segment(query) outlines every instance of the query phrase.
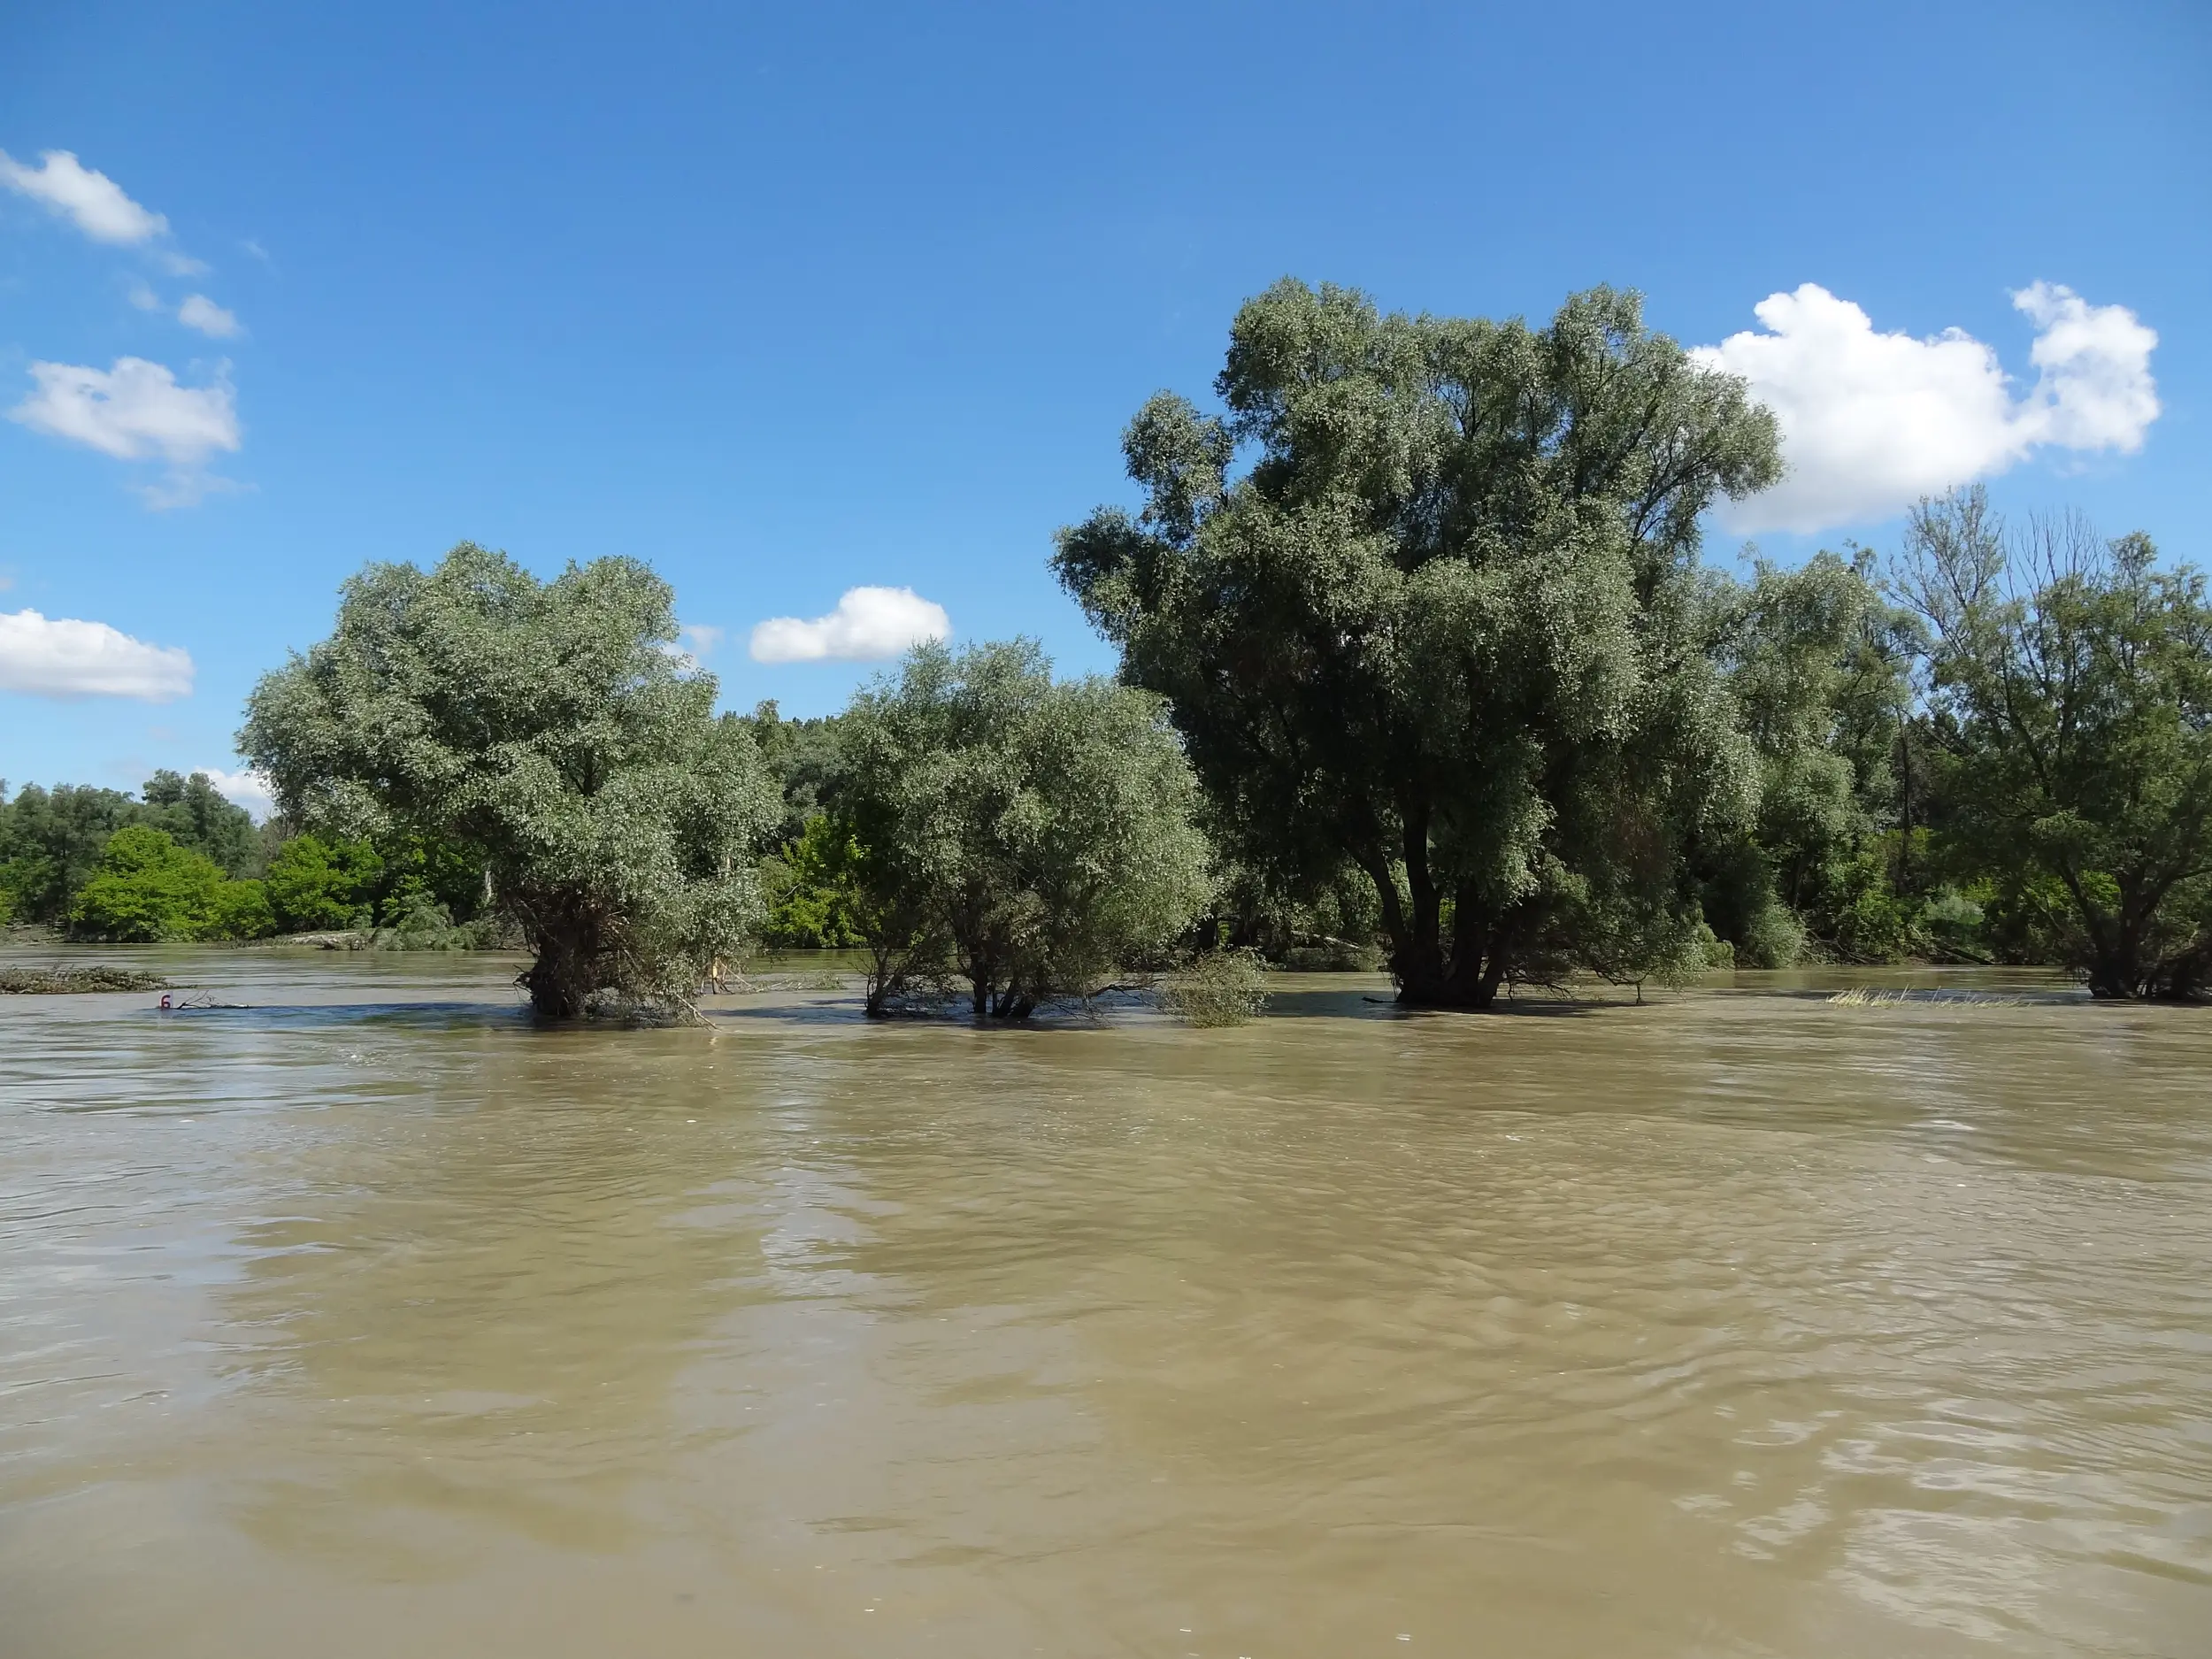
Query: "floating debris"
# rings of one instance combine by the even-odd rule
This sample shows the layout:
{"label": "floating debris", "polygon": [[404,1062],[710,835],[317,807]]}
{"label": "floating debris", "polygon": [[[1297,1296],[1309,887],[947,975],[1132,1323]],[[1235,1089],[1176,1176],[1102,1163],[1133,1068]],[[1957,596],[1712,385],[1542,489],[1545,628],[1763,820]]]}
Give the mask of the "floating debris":
{"label": "floating debris", "polygon": [[0,970],[0,993],[30,995],[134,992],[169,988],[172,983],[165,976],[103,964],[26,970]]}

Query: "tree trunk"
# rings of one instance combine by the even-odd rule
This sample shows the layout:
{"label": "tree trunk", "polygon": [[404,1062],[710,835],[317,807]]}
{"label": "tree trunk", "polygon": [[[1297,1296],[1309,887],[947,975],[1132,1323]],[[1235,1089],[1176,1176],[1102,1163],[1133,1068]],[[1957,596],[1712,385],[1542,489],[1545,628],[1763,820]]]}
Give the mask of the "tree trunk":
{"label": "tree trunk", "polygon": [[2162,1000],[2191,1002],[2205,1001],[2208,981],[2212,981],[2212,941],[2201,941],[2192,949],[2162,964],[2154,994]]}
{"label": "tree trunk", "polygon": [[1490,948],[1500,933],[1465,887],[1454,892],[1454,940],[1448,963],[1442,935],[1442,901],[1426,862],[1425,815],[1408,813],[1409,822],[1422,825],[1418,836],[1409,826],[1403,841],[1410,907],[1402,902],[1391,871],[1378,852],[1356,853],[1356,858],[1376,885],[1383,912],[1384,928],[1391,941],[1390,969],[1399,986],[1397,1001],[1403,1006],[1480,1010],[1492,1008],[1503,982],[1506,963],[1504,952]]}
{"label": "tree trunk", "polygon": [[2087,977],[2092,996],[2101,1000],[2134,1000],[2156,994],[2154,963],[2147,960],[2140,927],[2122,918],[2091,933],[2091,949]]}
{"label": "tree trunk", "polygon": [[1427,942],[1409,953],[1408,959],[1417,964],[1433,964],[1427,972],[1408,972],[1399,968],[1399,1002],[1409,1006],[1480,1010],[1494,1007],[1514,958],[1505,918],[1486,912],[1472,887],[1461,887],[1453,895],[1454,924],[1448,961],[1444,957],[1440,932],[1440,904]]}
{"label": "tree trunk", "polygon": [[2121,965],[2110,960],[2101,960],[2091,964],[2088,974],[2088,984],[2092,997],[2100,1000],[2132,1000],[2134,992],[2130,976]]}
{"label": "tree trunk", "polygon": [[1502,946],[1502,929],[1483,910],[1473,890],[1463,887],[1454,893],[1454,927],[1448,964],[1444,959],[1440,933],[1440,904],[1432,906],[1426,944],[1417,941],[1409,958],[1417,971],[1399,971],[1399,1002],[1404,1005],[1480,1010],[1493,1007],[1504,979],[1509,957]]}
{"label": "tree trunk", "polygon": [[521,903],[526,932],[537,952],[534,964],[519,979],[529,991],[534,1011],[541,1018],[565,1020],[582,1018],[589,998],[603,984],[603,939],[600,916],[589,906],[557,900]]}
{"label": "tree trunk", "polygon": [[1402,1006],[1481,1011],[1493,1008],[1502,984],[1502,973],[1486,970],[1471,976],[1454,974],[1424,981],[1401,978],[1397,1001]]}

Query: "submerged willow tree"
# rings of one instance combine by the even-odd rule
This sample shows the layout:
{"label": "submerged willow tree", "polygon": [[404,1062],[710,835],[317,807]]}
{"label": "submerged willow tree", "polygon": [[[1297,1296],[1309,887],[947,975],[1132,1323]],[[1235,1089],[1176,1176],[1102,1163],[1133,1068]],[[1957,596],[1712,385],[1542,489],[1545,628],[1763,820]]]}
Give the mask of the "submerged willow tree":
{"label": "submerged willow tree", "polygon": [[[1107,508],[1059,538],[1056,571],[1097,626],[1122,649],[1125,680],[1164,695],[1240,858],[1293,880],[1355,863],[1376,886],[1402,997],[1409,1002],[1486,1007],[1502,985],[1582,968],[1631,980],[1700,962],[1703,931],[1686,853],[1697,834],[1747,819],[1758,771],[1707,643],[1709,597],[1695,570],[1699,514],[1716,500],[1761,489],[1780,474],[1775,424],[1737,380],[1696,365],[1674,342],[1644,329],[1638,297],[1601,288],[1571,297],[1548,326],[1381,314],[1358,292],[1285,281],[1240,308],[1216,389],[1229,412],[1219,419],[1167,393],[1141,410],[1124,438],[1128,470],[1148,495],[1140,517]],[[1248,472],[1230,476],[1240,445],[1257,451]]]}
{"label": "submerged willow tree", "polygon": [[272,780],[281,810],[302,824],[350,836],[396,832],[461,845],[480,860],[493,902],[518,923],[537,959],[522,978],[541,1016],[573,1018],[602,992],[641,1002],[684,1002],[716,956],[738,949],[760,909],[751,844],[779,813],[776,794],[741,718],[712,714],[717,684],[672,651],[677,631],[670,588],[640,562],[603,558],[541,583],[504,555],[463,542],[432,572],[404,564],[373,564],[346,583],[333,636],[263,679],[251,695],[238,748]]}
{"label": "submerged willow tree", "polygon": [[1209,846],[1194,823],[1198,787],[1156,697],[1096,678],[1056,682],[1035,643],[1019,640],[951,652],[935,644],[916,648],[896,679],[860,693],[839,724],[843,774],[833,820],[859,849],[853,911],[876,959],[869,992],[869,1011],[881,1014],[905,987],[964,978],[976,1018],[1023,1019],[1050,997],[1088,995],[1118,967],[1165,956],[1210,896]]}

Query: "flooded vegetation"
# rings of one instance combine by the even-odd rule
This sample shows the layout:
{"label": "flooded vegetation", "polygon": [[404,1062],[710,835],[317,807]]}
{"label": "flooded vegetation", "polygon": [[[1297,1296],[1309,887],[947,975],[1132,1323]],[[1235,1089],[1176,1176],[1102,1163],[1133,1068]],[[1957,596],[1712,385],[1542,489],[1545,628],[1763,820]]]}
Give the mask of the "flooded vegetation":
{"label": "flooded vegetation", "polygon": [[146,948],[129,959],[227,1006],[161,1016],[144,993],[0,1001],[0,1648],[11,1655],[2188,1655],[2212,1621],[2212,1123],[2202,1108],[2212,1026],[2192,1008],[2092,1002],[2054,977],[1979,972],[1721,977],[1688,992],[1471,1018],[1400,1010],[1384,976],[1276,976],[1262,1018],[1199,1031],[1134,1010],[1011,1030],[863,1018],[858,987],[772,969],[682,1030],[534,1027],[508,958]]}

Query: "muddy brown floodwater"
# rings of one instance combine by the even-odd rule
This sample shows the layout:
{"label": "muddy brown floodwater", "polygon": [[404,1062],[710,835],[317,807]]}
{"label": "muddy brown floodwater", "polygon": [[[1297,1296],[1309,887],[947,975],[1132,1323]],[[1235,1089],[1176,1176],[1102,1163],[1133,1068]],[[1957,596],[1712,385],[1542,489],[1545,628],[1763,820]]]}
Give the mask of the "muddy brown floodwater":
{"label": "muddy brown floodwater", "polygon": [[493,959],[123,951],[248,1006],[158,1016],[149,995],[0,998],[0,1654],[16,1655],[2212,1655],[2212,1011],[2097,1007],[2061,996],[1849,1008],[1778,979],[1582,1013],[1398,1017],[1367,979],[1285,979],[1273,1018],[1214,1033],[1146,1021],[1011,1033],[864,1021],[830,994],[724,999],[706,1032],[534,1031]]}

